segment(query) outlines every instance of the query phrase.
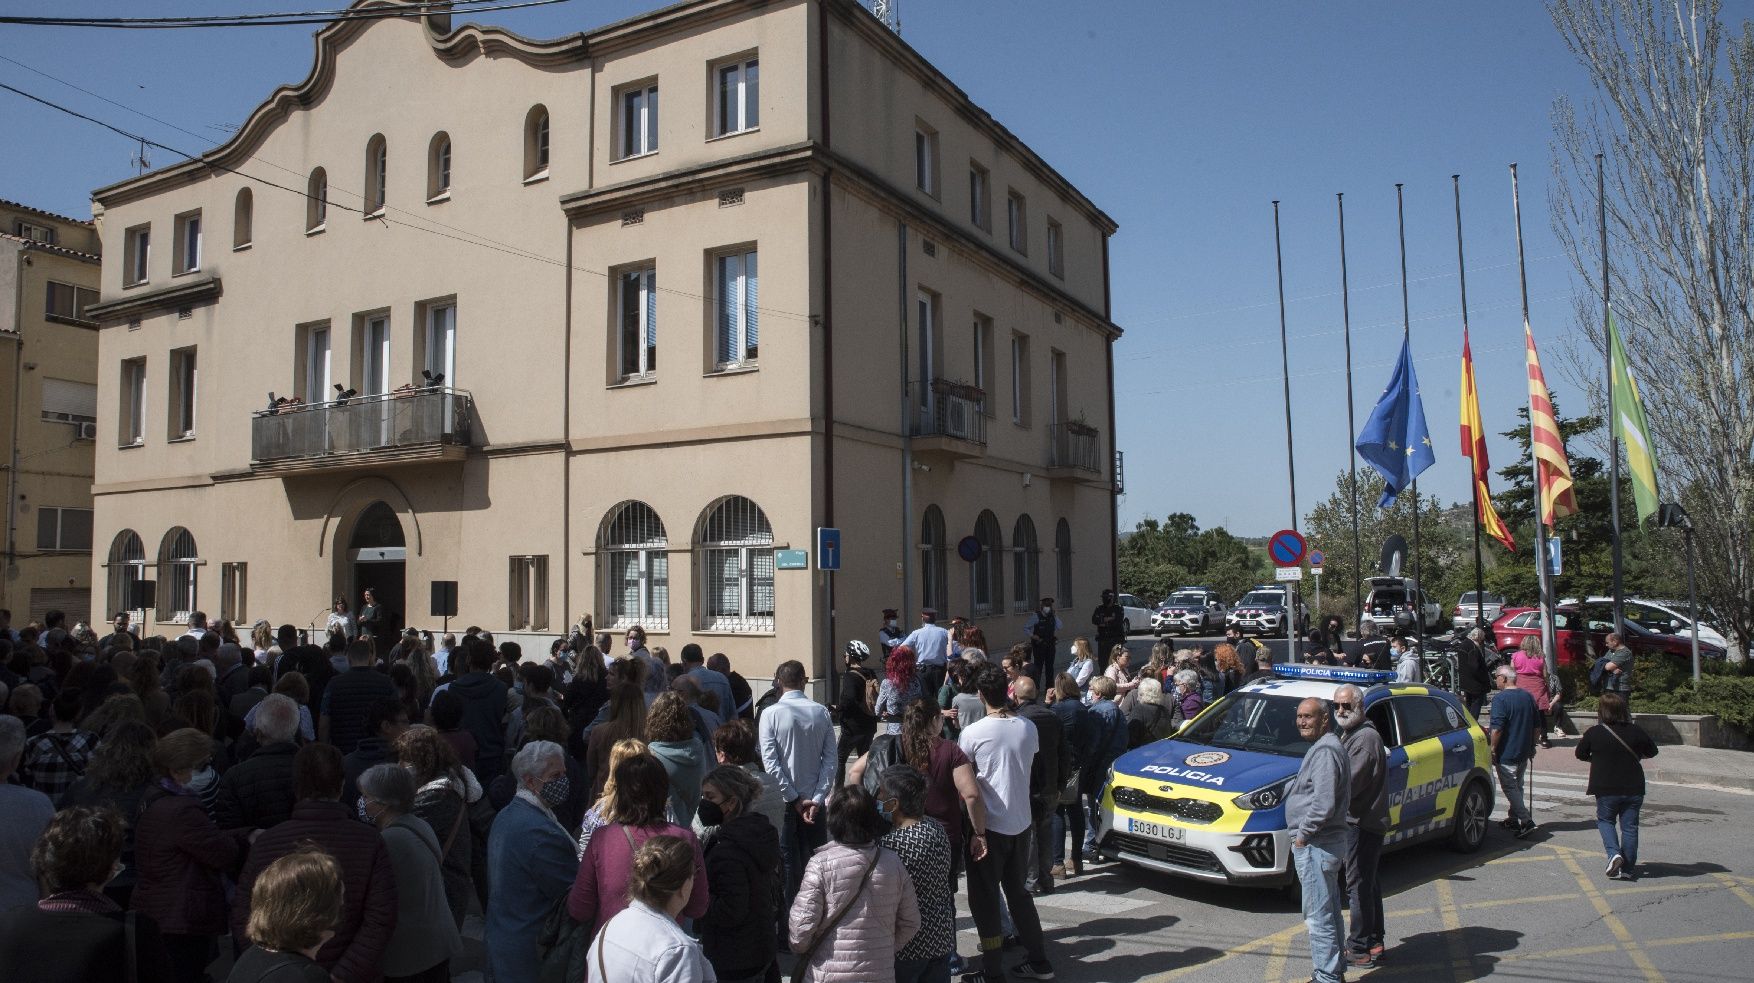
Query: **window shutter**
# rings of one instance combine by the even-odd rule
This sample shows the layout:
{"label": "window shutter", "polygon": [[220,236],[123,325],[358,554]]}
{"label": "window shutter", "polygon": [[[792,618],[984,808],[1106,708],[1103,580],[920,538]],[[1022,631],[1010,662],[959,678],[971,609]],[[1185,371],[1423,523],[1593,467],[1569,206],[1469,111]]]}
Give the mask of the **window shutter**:
{"label": "window shutter", "polygon": [[95,419],[96,415],[97,389],[96,384],[44,377],[42,381],[42,409],[45,414],[57,414]]}

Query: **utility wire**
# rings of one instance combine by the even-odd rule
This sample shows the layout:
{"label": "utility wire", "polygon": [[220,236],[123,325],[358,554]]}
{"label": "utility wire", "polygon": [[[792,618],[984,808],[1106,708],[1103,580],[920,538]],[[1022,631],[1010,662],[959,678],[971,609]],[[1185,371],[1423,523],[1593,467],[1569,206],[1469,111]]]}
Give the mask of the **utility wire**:
{"label": "utility wire", "polygon": [[158,18],[116,18],[0,15],[0,25],[35,27],[73,27],[99,29],[146,30],[323,25],[343,21],[397,19],[426,16],[433,13],[449,13],[460,7],[466,13],[521,9],[569,2],[569,0],[521,0],[517,3],[500,0],[430,0],[430,2],[406,3],[390,6],[323,11],[285,12],[260,14],[162,17]]}

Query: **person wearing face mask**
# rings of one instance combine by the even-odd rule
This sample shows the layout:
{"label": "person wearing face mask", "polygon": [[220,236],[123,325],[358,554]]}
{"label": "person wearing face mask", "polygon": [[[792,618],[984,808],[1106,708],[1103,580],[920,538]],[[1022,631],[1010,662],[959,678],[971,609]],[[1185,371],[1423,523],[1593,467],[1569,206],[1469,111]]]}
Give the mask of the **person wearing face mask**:
{"label": "person wearing face mask", "polygon": [[1349,764],[1350,788],[1347,817],[1351,838],[1341,864],[1341,877],[1347,892],[1352,925],[1346,944],[1346,964],[1355,969],[1372,968],[1383,950],[1384,919],[1378,871],[1380,856],[1389,818],[1386,756],[1381,735],[1364,714],[1362,692],[1352,684],[1340,685],[1334,695],[1334,715]]}
{"label": "person wearing face mask", "polygon": [[901,643],[905,635],[900,629],[897,609],[884,609],[882,613],[884,621],[879,633],[880,646],[885,657],[894,646]]}
{"label": "person wearing face mask", "polygon": [[1390,657],[1393,663],[1397,682],[1405,682],[1420,683],[1424,681],[1423,666],[1417,649],[1402,637],[1396,636],[1390,639]]}
{"label": "person wearing face mask", "polygon": [[170,970],[156,921],[144,915],[129,915],[102,891],[120,869],[125,832],[121,816],[113,810],[75,807],[56,814],[30,851],[30,866],[44,893],[41,900],[0,913],[0,966],[11,967],[41,983],[80,983],[114,977],[115,968],[130,959],[125,946],[134,944],[135,980],[156,982],[170,980]]}
{"label": "person wearing face mask", "polygon": [[765,929],[775,924],[784,888],[777,830],[765,816],[751,808],[763,792],[761,782],[739,766],[719,765],[703,779],[698,818],[707,831],[703,843],[706,877],[712,888],[708,909],[696,924],[707,960],[716,972],[720,983],[762,983],[773,965],[778,951],[776,933]]}
{"label": "person wearing face mask", "polygon": [[578,858],[576,843],[553,814],[553,805],[566,801],[570,788],[562,746],[552,741],[537,740],[527,743],[512,759],[511,772],[518,786],[514,797],[494,819],[487,843],[487,872],[491,889],[485,911],[483,939],[487,953],[488,979],[502,981],[534,980],[538,977],[541,960],[537,943],[547,916],[568,889]]}
{"label": "person wearing face mask", "polygon": [[342,755],[331,745],[316,743],[301,748],[294,756],[294,788],[298,800],[289,819],[258,835],[238,879],[238,891],[232,907],[232,934],[240,950],[248,941],[253,883],[274,861],[314,844],[341,864],[345,898],[333,937],[323,944],[314,959],[342,983],[374,983],[381,975],[381,965],[397,919],[398,900],[393,866],[378,829],[361,819],[356,807],[340,802],[345,778]]}
{"label": "person wearing face mask", "polygon": [[1053,598],[1044,596],[1025,628],[1025,637],[1030,647],[1031,676],[1037,683],[1039,689],[1043,687],[1043,680],[1052,677],[1058,634],[1063,625],[1056,613]]}
{"label": "person wearing face mask", "polygon": [[1101,595],[1101,603],[1093,610],[1092,621],[1096,634],[1096,652],[1107,653],[1117,645],[1125,645],[1125,612],[1116,601],[1115,591],[1111,589],[1104,589]]}
{"label": "person wearing face mask", "polygon": [[412,773],[400,764],[383,763],[372,766],[359,776],[360,813],[381,832],[394,874],[398,911],[395,926],[383,956],[384,983],[446,983],[450,978],[449,961],[462,951],[461,939],[449,909],[439,859],[446,851],[427,822],[412,813],[416,790]]}
{"label": "person wearing face mask", "polygon": [[646,646],[647,636],[643,627],[637,625],[628,629],[625,636],[625,641],[628,652],[627,658],[639,660],[646,668],[643,686],[645,698],[648,705],[669,688],[669,677],[665,663],[654,655]]}
{"label": "person wearing face mask", "polygon": [[896,983],[928,983],[949,980],[949,962],[955,946],[955,906],[951,880],[951,850],[947,832],[940,822],[924,815],[927,786],[925,778],[913,767],[903,764],[884,769],[876,802],[881,815],[893,828],[881,838],[881,845],[896,852],[913,883],[921,926],[912,939],[897,951],[894,965]]}

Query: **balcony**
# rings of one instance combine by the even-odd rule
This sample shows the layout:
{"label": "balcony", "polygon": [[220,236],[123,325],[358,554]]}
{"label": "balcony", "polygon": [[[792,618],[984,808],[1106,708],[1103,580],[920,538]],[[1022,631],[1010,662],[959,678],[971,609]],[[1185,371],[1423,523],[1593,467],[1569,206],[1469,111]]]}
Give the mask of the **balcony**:
{"label": "balcony", "polygon": [[372,467],[409,462],[462,461],[471,442],[472,404],[469,392],[445,387],[407,388],[393,392],[314,403],[287,402],[252,415],[252,470],[259,473],[330,470]]}
{"label": "balcony", "polygon": [[1101,447],[1098,431],[1094,428],[1077,422],[1050,425],[1050,455],[1048,476],[1052,479],[1075,480],[1100,476]]}
{"label": "balcony", "polygon": [[921,402],[918,384],[910,387],[913,409],[913,450],[917,454],[938,456],[951,461],[984,456],[986,441],[985,393],[978,387],[942,379],[933,379],[924,394],[926,398]]}

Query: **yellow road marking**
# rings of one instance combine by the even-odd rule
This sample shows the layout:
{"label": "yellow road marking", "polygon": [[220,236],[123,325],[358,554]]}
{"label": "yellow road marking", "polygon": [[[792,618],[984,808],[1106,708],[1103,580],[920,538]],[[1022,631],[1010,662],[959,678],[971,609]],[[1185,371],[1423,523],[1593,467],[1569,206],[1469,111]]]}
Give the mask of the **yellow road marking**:
{"label": "yellow road marking", "polygon": [[1273,945],[1263,979],[1269,983],[1273,983],[1283,978],[1288,960],[1290,947],[1290,937],[1281,940]]}
{"label": "yellow road marking", "polygon": [[1664,978],[1657,970],[1648,955],[1632,936],[1624,923],[1615,913],[1604,895],[1600,892],[1574,856],[1567,855],[1562,861],[1572,872],[1580,888],[1616,939],[1629,955],[1648,983],[1664,983]]}
{"label": "yellow road marking", "polygon": [[1459,932],[1461,925],[1454,897],[1452,884],[1447,877],[1435,882],[1436,899],[1450,964],[1452,970],[1451,977],[1456,979],[1455,969],[1471,969],[1471,961],[1461,949]]}
{"label": "yellow road marking", "polygon": [[1754,908],[1754,896],[1744,887],[1737,884],[1734,879],[1722,874],[1716,874],[1716,878],[1721,885],[1727,888],[1746,904]]}

